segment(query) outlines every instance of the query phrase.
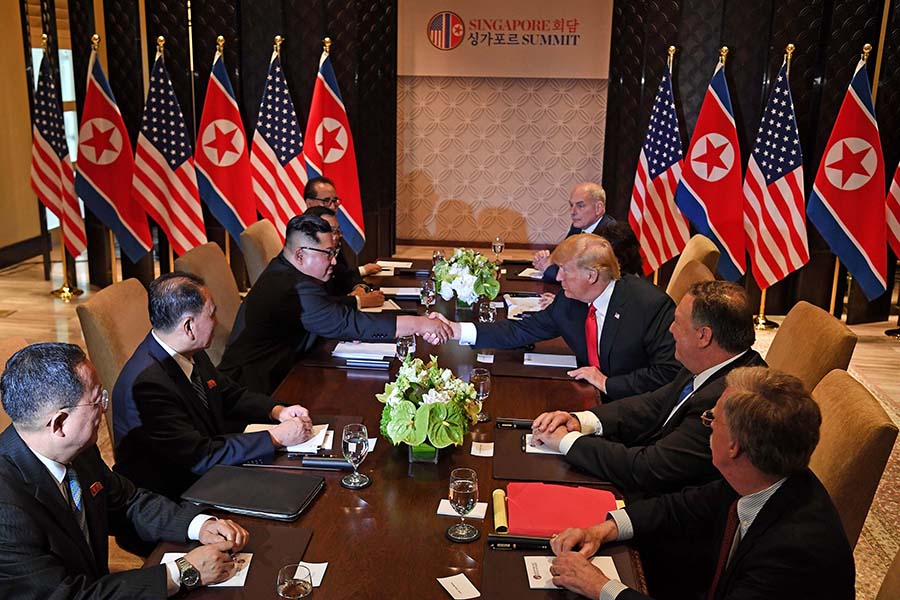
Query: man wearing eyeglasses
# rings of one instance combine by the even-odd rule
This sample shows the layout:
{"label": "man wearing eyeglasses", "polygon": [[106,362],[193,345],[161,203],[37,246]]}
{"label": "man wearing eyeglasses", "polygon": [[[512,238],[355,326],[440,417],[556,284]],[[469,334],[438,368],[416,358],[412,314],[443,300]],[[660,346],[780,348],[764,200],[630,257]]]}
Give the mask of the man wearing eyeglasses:
{"label": "man wearing eyeglasses", "polygon": [[[852,600],[855,596],[853,556],[839,516],[826,490],[807,465],[819,439],[821,416],[818,406],[797,378],[778,371],[759,367],[735,369],[727,375],[725,390],[714,408],[704,412],[702,419],[711,430],[710,442],[712,461],[724,479],[657,498],[628,504],[623,510],[611,511],[603,523],[586,529],[566,529],[550,541],[556,557],[551,568],[554,583],[590,598],[630,600],[647,597],[607,577],[587,561],[603,543],[634,539],[641,551],[650,593],[657,598],[689,598],[704,597],[714,600],[736,598]],[[653,578],[654,561],[682,567],[666,579]],[[652,563],[645,554],[645,548],[655,555]],[[665,555],[658,552],[660,545],[670,549]],[[694,560],[684,562],[685,553]]]}
{"label": "man wearing eyeglasses", "polygon": [[[336,188],[332,180],[323,176],[311,178],[307,183],[304,190],[304,198],[308,208],[319,207],[327,208],[336,213],[341,203],[341,199],[337,195]],[[379,272],[381,268],[377,263],[367,263],[357,268],[360,276],[365,276],[372,275]],[[346,250],[339,239],[339,246],[344,253]],[[343,258],[343,262],[347,264],[346,258]]]}
{"label": "man wearing eyeglasses", "polygon": [[[0,436],[0,596],[20,600],[92,598],[122,599],[167,597],[181,591],[230,579],[237,567],[231,553],[242,549],[250,537],[247,531],[231,521],[202,515],[198,507],[179,505],[159,495],[135,487],[131,481],[111,471],[104,463],[96,446],[99,424],[108,400],[94,368],[78,345],[44,342],[23,348],[8,360],[0,385],[3,407],[13,422]],[[108,538],[109,534],[141,537],[145,542],[198,540],[203,544],[175,562],[112,574],[108,570]]]}
{"label": "man wearing eyeglasses", "polygon": [[264,393],[271,393],[297,361],[315,345],[319,338],[381,342],[416,333],[432,344],[442,343],[450,337],[451,329],[444,321],[422,316],[365,313],[340,303],[328,294],[325,284],[331,277],[339,250],[330,225],[319,216],[303,214],[290,219],[287,228],[285,245],[281,253],[272,260],[253,286],[240,308],[230,339],[219,368],[252,390]]}

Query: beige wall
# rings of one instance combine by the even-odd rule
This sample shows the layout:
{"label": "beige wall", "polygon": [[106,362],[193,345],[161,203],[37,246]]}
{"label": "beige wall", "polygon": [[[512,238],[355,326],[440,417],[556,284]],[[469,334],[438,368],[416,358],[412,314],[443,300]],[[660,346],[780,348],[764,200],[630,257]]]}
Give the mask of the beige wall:
{"label": "beige wall", "polygon": [[40,235],[37,199],[30,186],[31,127],[23,45],[21,34],[19,7],[17,2],[2,1],[0,5],[0,23],[4,24],[4,35],[0,36],[0,73],[4,73],[4,80],[0,88],[0,248]]}

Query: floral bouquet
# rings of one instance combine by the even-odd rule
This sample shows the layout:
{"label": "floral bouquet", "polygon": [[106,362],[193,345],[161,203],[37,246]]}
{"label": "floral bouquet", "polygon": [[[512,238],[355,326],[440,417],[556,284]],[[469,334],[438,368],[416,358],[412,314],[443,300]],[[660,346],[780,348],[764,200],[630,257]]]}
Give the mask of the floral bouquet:
{"label": "floral bouquet", "polygon": [[491,301],[499,294],[500,284],[497,278],[498,266],[480,253],[469,249],[457,248],[448,260],[438,262],[434,268],[435,279],[438,292],[444,300],[448,301],[453,298],[454,293],[461,302],[468,304],[475,304],[481,296],[487,296]]}
{"label": "floral bouquet", "polygon": [[416,447],[428,441],[434,448],[443,448],[452,445],[461,445],[470,425],[475,423],[480,408],[474,387],[454,376],[450,369],[440,369],[433,355],[427,365],[420,359],[408,355],[402,363],[395,381],[385,384],[384,392],[376,395],[377,400],[385,404],[380,425],[381,433],[395,445],[403,443]]}

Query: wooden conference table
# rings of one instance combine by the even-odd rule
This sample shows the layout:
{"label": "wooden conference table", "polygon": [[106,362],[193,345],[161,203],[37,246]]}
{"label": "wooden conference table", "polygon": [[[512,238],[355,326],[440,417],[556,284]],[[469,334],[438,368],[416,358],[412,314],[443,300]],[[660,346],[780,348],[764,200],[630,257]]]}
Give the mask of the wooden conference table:
{"label": "wooden conference table", "polygon": [[[515,598],[533,599],[577,597],[569,592],[528,590],[523,556],[548,552],[491,550],[487,545],[487,534],[492,531],[491,492],[509,482],[494,477],[500,444],[495,445],[495,458],[472,456],[471,442],[491,442],[510,432],[495,429],[496,417],[531,418],[547,410],[583,410],[598,402],[593,386],[572,380],[493,375],[491,394],[484,407],[494,419],[472,427],[462,446],[441,451],[439,464],[409,464],[407,446],[394,447],[378,432],[383,405],[374,398],[396,376],[397,360],[389,371],[336,369],[343,361],[329,358],[334,342],[325,342],[322,351],[296,365],[273,395],[285,404],[302,403],[315,415],[359,415],[377,444],[359,469],[374,480],[370,487],[353,492],[340,486],[339,480],[347,472],[302,470],[285,472],[323,475],[327,487],[295,523],[285,524],[240,516],[235,519],[251,531],[250,552],[256,552],[245,588],[198,589],[190,598],[275,598],[275,574],[279,566],[293,561],[329,562],[322,585],[313,592],[314,599],[446,599],[450,597],[435,579],[463,572],[486,599]],[[439,501],[447,497],[450,472],[455,467],[471,467],[478,473],[480,500],[490,503],[485,520],[466,519],[481,529],[481,539],[468,544],[451,543],[443,534],[458,518],[435,515]],[[418,339],[417,356],[427,360],[429,354],[437,354],[440,365],[465,378],[474,366],[492,366],[476,363],[476,351],[452,341],[438,348]],[[612,545],[603,552],[612,555],[623,582],[644,590],[643,576],[637,554],[624,545]],[[524,479],[530,476],[524,454],[506,458],[506,471],[520,469]],[[504,289],[543,291],[543,283],[502,281]],[[377,278],[382,286],[417,285],[408,277]],[[291,538],[303,543],[308,529],[313,535],[302,555],[290,547]],[[164,543],[147,562],[157,565],[162,551],[175,549]],[[570,470],[559,457],[540,456],[562,470]],[[496,359],[508,355],[521,357],[522,351],[495,352]],[[335,432],[334,450],[340,454],[340,431]],[[453,308],[439,300],[439,309],[452,313]],[[261,542],[266,548],[254,548],[254,542]]]}

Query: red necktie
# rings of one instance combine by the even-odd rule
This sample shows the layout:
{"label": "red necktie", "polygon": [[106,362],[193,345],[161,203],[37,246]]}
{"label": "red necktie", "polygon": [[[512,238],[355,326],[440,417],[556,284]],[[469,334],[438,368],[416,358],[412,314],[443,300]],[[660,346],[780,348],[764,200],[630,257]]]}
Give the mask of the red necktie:
{"label": "red necktie", "polygon": [[734,540],[738,525],[737,502],[736,498],[730,506],[722,541],[719,558],[713,580],[708,595],[708,600],[713,600],[720,579],[727,565],[728,559]]}
{"label": "red necktie", "polygon": [[592,303],[589,308],[585,324],[585,335],[587,347],[588,363],[600,370],[600,362],[598,352],[598,338],[596,312],[596,308]]}

